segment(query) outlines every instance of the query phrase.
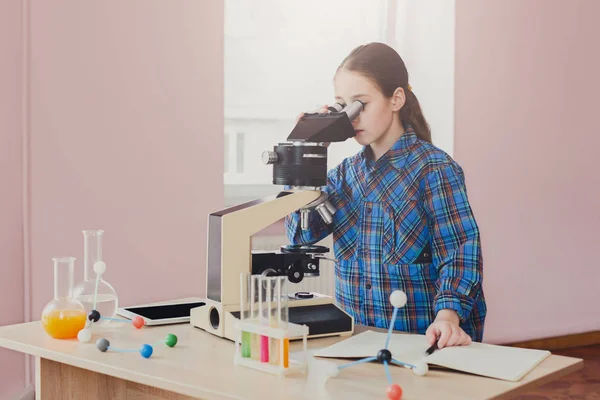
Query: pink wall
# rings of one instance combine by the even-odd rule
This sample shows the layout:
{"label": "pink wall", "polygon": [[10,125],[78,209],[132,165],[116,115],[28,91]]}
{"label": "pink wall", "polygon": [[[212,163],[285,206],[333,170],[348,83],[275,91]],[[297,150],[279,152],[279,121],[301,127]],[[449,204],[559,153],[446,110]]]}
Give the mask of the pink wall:
{"label": "pink wall", "polygon": [[485,266],[484,282],[490,311],[484,340],[492,342],[524,340],[600,329],[598,290],[600,275],[597,250],[600,243],[597,230],[600,222],[600,169],[596,160],[600,141],[597,121],[600,87],[600,58],[596,49],[600,30],[597,19],[600,14],[600,2],[583,0],[566,2],[538,0],[489,0],[485,2],[458,0],[456,14],[456,118],[455,155],[466,171],[468,188],[482,232]]}
{"label": "pink wall", "polygon": [[[52,297],[52,257],[62,255],[77,256],[77,280],[82,278],[83,258],[82,229],[105,229],[104,256],[108,266],[106,278],[116,288],[122,305],[204,294],[207,213],[223,207],[223,5],[218,2],[179,1],[175,2],[149,1],[81,3],[68,1],[30,2],[29,43],[21,33],[21,2],[14,0],[0,3],[0,88],[0,176],[4,187],[0,212],[0,252],[4,263],[0,289],[2,294],[0,324],[22,323],[24,309],[22,215],[22,76],[29,67],[30,106],[25,110],[29,132],[30,209],[31,231],[26,239],[31,248],[32,294],[32,318],[38,320],[43,307]],[[24,356],[0,349],[0,399],[24,388]],[[22,65],[22,48],[30,43],[30,65]]]}
{"label": "pink wall", "polygon": [[[5,325],[23,322],[24,314],[22,215],[22,153],[21,149],[22,91],[22,53],[21,4],[19,0],[0,1],[0,181],[2,185],[0,192],[0,255],[2,259],[0,286],[0,325]],[[25,381],[25,357],[21,354],[0,348],[0,398],[5,398],[23,389]]]}
{"label": "pink wall", "polygon": [[182,1],[77,2],[61,0],[50,2],[33,2],[31,12],[32,91],[31,120],[31,235],[33,282],[33,314],[36,318],[52,295],[52,256],[71,255],[77,257],[78,279],[83,276],[83,229],[105,229],[104,256],[108,268],[105,278],[116,288],[121,305],[204,294],[206,231],[207,214],[223,205],[223,6],[220,2]]}

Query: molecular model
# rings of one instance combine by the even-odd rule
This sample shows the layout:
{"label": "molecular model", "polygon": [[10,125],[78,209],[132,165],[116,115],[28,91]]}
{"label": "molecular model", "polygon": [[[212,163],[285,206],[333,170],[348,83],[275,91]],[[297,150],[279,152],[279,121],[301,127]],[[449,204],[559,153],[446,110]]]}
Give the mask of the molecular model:
{"label": "molecular model", "polygon": [[403,393],[402,388],[397,384],[393,383],[388,363],[392,363],[407,368],[412,369],[415,374],[421,376],[425,375],[428,371],[428,366],[426,362],[422,361],[415,364],[408,364],[394,359],[392,354],[388,348],[393,328],[399,308],[403,307],[407,301],[407,296],[403,291],[395,290],[390,296],[390,302],[394,308],[392,317],[386,339],[385,347],[378,352],[376,356],[368,357],[349,363],[340,365],[330,364],[332,368],[326,372],[329,377],[334,377],[338,375],[340,370],[359,364],[375,361],[383,363],[389,384],[387,388],[387,395],[390,400],[400,400]]}
{"label": "molecular model", "polygon": [[[77,335],[78,341],[86,343],[92,339],[92,334],[91,330],[93,323],[98,322],[100,319],[121,322],[131,323],[137,329],[141,329],[145,324],[143,318],[137,316],[132,320],[118,318],[104,317],[96,310],[97,292],[97,284],[94,296],[93,309],[88,315],[88,320],[84,329],[80,330]],[[107,339],[101,338],[96,341],[96,346],[100,352],[105,352],[111,350],[117,352],[139,352],[142,357],[149,358],[153,352],[153,346],[149,344],[144,344],[138,349],[121,349],[112,347]],[[97,261],[94,265],[93,269],[96,274],[96,282],[99,282],[101,276],[106,270],[106,264],[102,261]],[[172,334],[168,334],[165,338],[154,345],[165,343],[168,347],[174,347],[177,343],[178,339],[176,335]]]}

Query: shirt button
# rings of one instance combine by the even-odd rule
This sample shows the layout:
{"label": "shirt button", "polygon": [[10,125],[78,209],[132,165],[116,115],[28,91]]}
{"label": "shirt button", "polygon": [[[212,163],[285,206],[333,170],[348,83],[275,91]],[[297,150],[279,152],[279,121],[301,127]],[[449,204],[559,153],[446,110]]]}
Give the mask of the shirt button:
{"label": "shirt button", "polygon": [[366,210],[368,214],[370,214],[372,210],[371,210],[370,206],[369,208],[368,206]]}
{"label": "shirt button", "polygon": [[370,290],[372,286],[370,285],[372,284],[366,284],[366,289]]}

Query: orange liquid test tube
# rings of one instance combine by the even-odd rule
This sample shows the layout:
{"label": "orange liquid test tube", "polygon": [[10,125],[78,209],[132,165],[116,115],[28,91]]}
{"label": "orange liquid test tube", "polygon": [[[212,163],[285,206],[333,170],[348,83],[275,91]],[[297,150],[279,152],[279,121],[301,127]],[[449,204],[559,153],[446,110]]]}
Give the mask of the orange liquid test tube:
{"label": "orange liquid test tube", "polygon": [[287,339],[283,339],[283,352],[282,350],[283,364],[284,368],[289,368],[289,339],[285,338]]}
{"label": "orange liquid test tube", "polygon": [[[276,285],[275,296],[276,304],[277,304],[275,317],[277,321],[277,325],[280,327],[287,327],[288,323],[288,313],[287,292],[285,289],[286,278],[284,277],[277,280]],[[282,363],[284,368],[289,368],[289,341],[288,337],[283,339],[277,340],[277,346],[278,352],[277,363]]]}

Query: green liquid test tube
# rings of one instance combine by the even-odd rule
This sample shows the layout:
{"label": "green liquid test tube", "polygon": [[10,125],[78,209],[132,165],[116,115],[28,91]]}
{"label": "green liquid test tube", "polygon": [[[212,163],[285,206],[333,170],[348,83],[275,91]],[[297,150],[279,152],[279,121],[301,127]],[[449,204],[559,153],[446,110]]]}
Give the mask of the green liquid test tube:
{"label": "green liquid test tube", "polygon": [[251,357],[251,333],[249,332],[243,331],[242,334],[242,357],[249,358]]}

